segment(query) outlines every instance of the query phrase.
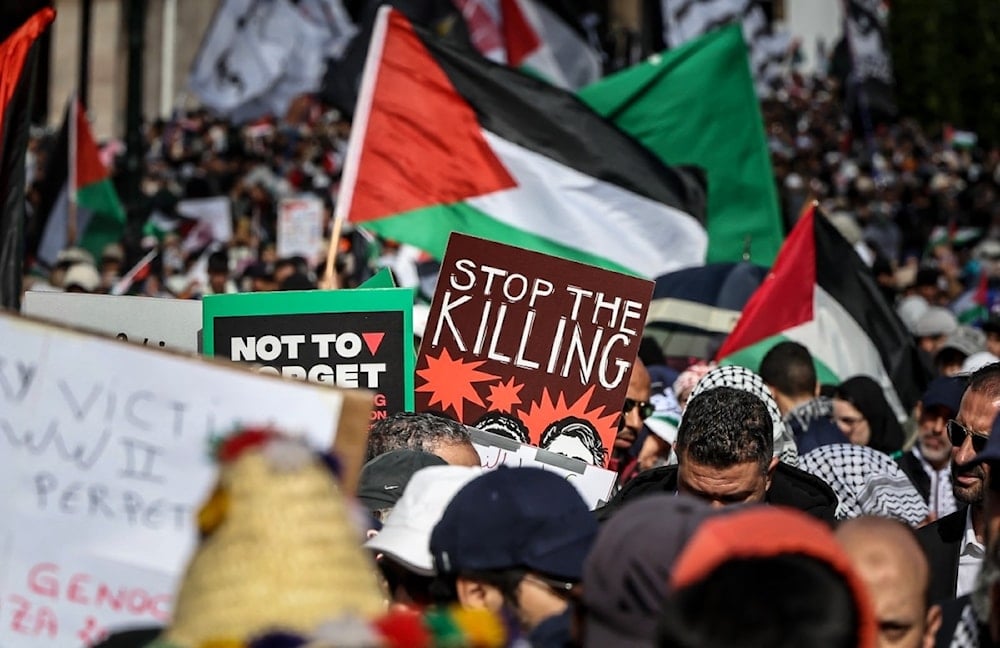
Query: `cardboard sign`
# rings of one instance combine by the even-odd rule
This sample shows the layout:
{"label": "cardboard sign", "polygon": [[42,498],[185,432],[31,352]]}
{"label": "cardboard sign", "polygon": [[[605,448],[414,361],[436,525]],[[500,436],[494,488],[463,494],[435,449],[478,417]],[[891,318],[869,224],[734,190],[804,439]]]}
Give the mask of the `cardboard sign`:
{"label": "cardboard sign", "polygon": [[364,388],[376,392],[372,416],[376,419],[398,411],[413,411],[413,368],[414,364],[412,310],[413,293],[411,289],[335,290],[297,291],[206,296],[203,301],[204,344],[205,354],[240,362],[255,363],[261,372],[348,388]]}
{"label": "cardboard sign", "polygon": [[306,259],[311,266],[316,266],[323,254],[323,205],[320,200],[313,198],[293,198],[282,200],[279,205],[277,225],[277,238],[276,251],[279,258],[300,256]]}
{"label": "cardboard sign", "polygon": [[587,457],[596,465],[605,465],[614,443],[632,365],[636,357],[653,288],[653,282],[461,234],[451,235],[417,361],[416,411],[440,411],[466,424],[570,456]]}
{"label": "cardboard sign", "polygon": [[108,629],[162,624],[169,618],[173,593],[197,539],[195,514],[215,483],[216,468],[209,456],[210,440],[243,425],[270,425],[308,438],[316,447],[338,447],[342,434],[353,445],[366,434],[369,410],[358,407],[357,401],[370,402],[370,395],[275,379],[234,366],[123,343],[0,313],[0,488],[0,507],[0,646],[74,648],[96,642]]}
{"label": "cardboard sign", "polygon": [[572,458],[518,442],[506,437],[469,427],[469,431],[473,444],[479,455],[484,468],[491,470],[503,465],[514,467],[534,467],[556,472],[571,482],[578,490],[590,509],[594,510],[608,501],[617,478],[617,473],[593,465],[583,460]]}
{"label": "cardboard sign", "polygon": [[358,286],[359,289],[392,288],[397,286],[391,270],[387,268],[382,268],[378,272]]}
{"label": "cardboard sign", "polygon": [[118,296],[76,293],[28,291],[25,296],[22,308],[24,314],[116,337],[120,339],[150,346],[197,353],[202,316],[200,301],[131,296]]}

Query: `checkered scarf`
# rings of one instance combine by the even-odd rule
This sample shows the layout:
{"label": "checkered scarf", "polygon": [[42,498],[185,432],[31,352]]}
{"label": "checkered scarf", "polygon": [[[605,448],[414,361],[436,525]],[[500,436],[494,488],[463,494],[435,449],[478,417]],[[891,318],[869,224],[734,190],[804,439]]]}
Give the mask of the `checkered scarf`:
{"label": "checkered scarf", "polygon": [[694,398],[701,393],[717,387],[727,387],[747,392],[759,398],[764,402],[773,424],[774,455],[779,457],[782,462],[795,466],[798,460],[798,454],[793,435],[783,421],[777,405],[771,393],[759,375],[744,367],[738,366],[723,366],[711,369],[698,383],[692,392],[690,398]]}
{"label": "checkered scarf", "polygon": [[897,519],[915,527],[925,519],[928,513],[927,504],[907,476],[889,456],[872,448],[845,443],[821,446],[799,457],[799,467],[825,481],[837,493],[839,504],[836,513],[837,519],[849,519],[865,515],[872,515]]}

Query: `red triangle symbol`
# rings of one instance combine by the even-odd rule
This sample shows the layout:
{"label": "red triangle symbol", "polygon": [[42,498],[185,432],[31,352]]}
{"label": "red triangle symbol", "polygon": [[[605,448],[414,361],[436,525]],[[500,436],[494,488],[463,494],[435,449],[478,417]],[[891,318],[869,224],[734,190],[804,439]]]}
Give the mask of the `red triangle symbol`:
{"label": "red triangle symbol", "polygon": [[361,335],[367,347],[373,356],[376,355],[385,335],[385,332],[370,332],[366,333],[362,333]]}
{"label": "red triangle symbol", "polygon": [[[486,141],[474,110],[460,95],[403,14],[391,10],[369,104],[363,88],[355,124],[365,124],[353,188],[348,185],[351,197],[349,220],[359,223],[434,205],[456,203],[472,197],[518,186]],[[368,72],[361,86],[371,82]]]}

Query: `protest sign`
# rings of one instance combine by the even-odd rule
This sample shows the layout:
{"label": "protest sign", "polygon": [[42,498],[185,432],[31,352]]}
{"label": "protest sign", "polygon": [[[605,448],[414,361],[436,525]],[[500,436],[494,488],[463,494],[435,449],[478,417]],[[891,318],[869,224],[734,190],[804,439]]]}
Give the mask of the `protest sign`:
{"label": "protest sign", "polygon": [[277,237],[276,250],[278,258],[286,258],[300,256],[306,259],[312,267],[320,261],[324,251],[323,236],[323,203],[315,198],[292,198],[282,200],[279,205],[277,227]]}
{"label": "protest sign", "polygon": [[363,289],[386,288],[393,288],[397,285],[390,269],[383,268],[374,275],[362,283],[356,288]]}
{"label": "protest sign", "polygon": [[256,364],[261,372],[348,388],[365,388],[375,392],[373,420],[401,411],[411,411],[413,407],[413,368],[414,364],[412,310],[413,293],[411,289],[333,290],[295,291],[206,296],[203,301],[204,351],[207,355]]}
{"label": "protest sign", "polygon": [[194,516],[214,484],[216,469],[209,456],[211,440],[241,426],[266,425],[306,437],[314,446],[339,448],[341,435],[354,446],[367,430],[369,394],[330,389],[262,376],[235,366],[127,344],[20,317],[0,314],[0,485],[4,496],[0,501],[0,646],[75,648],[93,643],[113,627],[160,625],[169,618],[173,592],[198,535]]}
{"label": "protest sign", "polygon": [[117,296],[76,293],[27,291],[22,308],[24,314],[116,337],[120,339],[150,346],[197,353],[199,334],[201,327],[201,303],[197,301],[133,296]]}
{"label": "protest sign", "polygon": [[596,465],[605,465],[615,439],[632,365],[636,358],[654,282],[461,234],[451,235],[423,337],[417,364],[416,411],[440,411],[470,425],[571,456],[585,456]]}
{"label": "protest sign", "polygon": [[473,444],[480,457],[483,467],[491,470],[503,465],[514,467],[534,467],[552,471],[566,478],[575,486],[592,511],[608,501],[617,478],[617,473],[591,464],[583,460],[569,457],[515,441],[507,437],[468,427]]}

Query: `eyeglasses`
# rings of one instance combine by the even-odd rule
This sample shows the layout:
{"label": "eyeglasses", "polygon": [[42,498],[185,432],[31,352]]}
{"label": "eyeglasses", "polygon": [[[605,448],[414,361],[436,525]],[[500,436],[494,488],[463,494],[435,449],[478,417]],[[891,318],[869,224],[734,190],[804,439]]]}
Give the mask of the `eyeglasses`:
{"label": "eyeglasses", "polygon": [[655,406],[647,401],[638,401],[628,398],[626,398],[624,402],[622,413],[626,416],[634,408],[638,407],[638,413],[641,419],[645,420],[651,416],[655,410]]}
{"label": "eyeglasses", "polygon": [[537,585],[549,590],[561,597],[568,597],[573,595],[574,589],[576,587],[574,583],[546,578],[532,573],[525,573],[522,581],[532,582]]}
{"label": "eyeglasses", "polygon": [[947,431],[949,439],[954,447],[958,447],[964,444],[967,437],[971,436],[973,449],[977,454],[984,451],[990,436],[971,431],[953,419],[947,422]]}

